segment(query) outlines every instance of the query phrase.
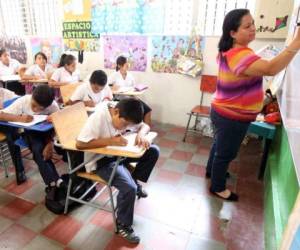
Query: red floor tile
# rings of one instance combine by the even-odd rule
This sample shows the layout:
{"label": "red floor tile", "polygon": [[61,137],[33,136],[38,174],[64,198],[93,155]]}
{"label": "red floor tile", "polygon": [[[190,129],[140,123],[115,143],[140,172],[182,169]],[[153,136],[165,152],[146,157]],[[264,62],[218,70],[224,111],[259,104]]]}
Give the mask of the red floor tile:
{"label": "red floor tile", "polygon": [[210,152],[210,149],[202,147],[199,147],[197,152],[198,154],[207,155],[208,156]]}
{"label": "red floor tile", "polygon": [[111,213],[101,210],[98,212],[91,218],[90,223],[91,223],[107,230],[108,231],[114,231],[114,227],[112,215]]}
{"label": "red floor tile", "polygon": [[17,195],[19,195],[25,192],[31,188],[35,183],[35,182],[29,179],[28,178],[26,182],[21,184],[22,185],[17,185],[17,183],[15,182],[13,182],[6,186],[5,189],[6,190],[9,192],[13,193]]}
{"label": "red floor tile", "polygon": [[190,163],[187,168],[185,172],[185,174],[192,175],[192,176],[205,177],[206,169],[205,167],[191,163]]}
{"label": "red floor tile", "polygon": [[185,127],[174,127],[170,129],[170,132],[178,133],[184,135],[185,131]]}
{"label": "red floor tile", "polygon": [[183,161],[190,161],[192,159],[193,155],[193,153],[189,152],[182,151],[178,150],[174,150],[171,155],[170,158],[173,159]]}
{"label": "red floor tile", "polygon": [[199,144],[201,140],[201,136],[197,135],[199,136],[191,135],[187,135],[185,142],[187,143],[191,143],[192,144],[197,145]]}
{"label": "red floor tile", "polygon": [[71,217],[62,215],[62,216],[57,217],[49,226],[42,231],[42,234],[46,236],[51,239],[55,240],[65,245],[67,245],[75,235],[80,229],[82,227],[82,223]]}
{"label": "red floor tile", "polygon": [[108,244],[105,248],[105,250],[127,250],[132,249],[137,250],[141,250],[145,249],[141,243],[137,245],[135,244],[130,243],[125,240],[121,237],[117,235],[115,235]]}
{"label": "red floor tile", "polygon": [[159,146],[169,148],[175,148],[177,144],[177,142],[175,141],[163,138],[162,137],[159,141]]}
{"label": "red floor tile", "polygon": [[163,169],[158,169],[158,172],[154,180],[157,181],[161,182],[175,185],[178,184],[178,183],[182,177],[182,174],[176,172]]}
{"label": "red floor tile", "polygon": [[160,156],[158,160],[159,161],[157,161],[155,166],[159,168],[161,168],[167,159],[166,157]]}
{"label": "red floor tile", "polygon": [[2,233],[0,235],[0,249],[20,249],[22,248],[32,240],[37,234],[34,232],[22,226],[17,224],[13,224],[7,229]]}
{"label": "red floor tile", "polygon": [[1,208],[0,209],[0,214],[3,216],[13,220],[17,220],[30,211],[35,207],[35,204],[32,203],[21,199],[20,198],[16,198],[5,206]]}

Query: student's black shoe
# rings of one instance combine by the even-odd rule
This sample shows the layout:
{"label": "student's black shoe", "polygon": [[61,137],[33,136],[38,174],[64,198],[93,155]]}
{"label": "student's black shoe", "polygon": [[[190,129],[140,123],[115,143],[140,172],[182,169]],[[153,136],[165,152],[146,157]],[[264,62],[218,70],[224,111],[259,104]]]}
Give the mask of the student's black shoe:
{"label": "student's black shoe", "polygon": [[210,189],[209,188],[210,193],[221,199],[228,201],[234,201],[232,202],[238,201],[239,197],[238,195],[233,192],[231,192],[229,197],[225,198],[219,195],[215,192],[214,192]]}
{"label": "student's black shoe", "polygon": [[17,185],[19,185],[25,182],[26,182],[27,178],[25,172],[26,171],[20,171],[22,172],[18,172],[17,171],[16,176]]}
{"label": "student's black shoe", "polygon": [[146,191],[144,189],[143,191],[142,185],[138,184],[137,185],[137,193],[136,194],[139,200],[141,198],[146,198],[148,195]]}
{"label": "student's black shoe", "polygon": [[[211,178],[211,173],[207,172],[206,172],[205,176],[207,179]],[[228,172],[227,171],[226,176],[227,179],[231,177],[230,173]]]}
{"label": "student's black shoe", "polygon": [[126,226],[118,222],[117,223],[117,232],[118,234],[129,242],[135,244],[139,244],[140,240],[140,237],[135,234],[134,231],[131,226]]}

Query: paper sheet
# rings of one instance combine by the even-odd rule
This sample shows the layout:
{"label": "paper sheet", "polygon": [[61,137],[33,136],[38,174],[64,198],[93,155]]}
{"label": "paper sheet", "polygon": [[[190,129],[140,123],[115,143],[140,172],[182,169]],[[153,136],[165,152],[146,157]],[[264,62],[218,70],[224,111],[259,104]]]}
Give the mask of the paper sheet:
{"label": "paper sheet", "polygon": [[24,126],[25,127],[29,127],[41,122],[45,121],[47,119],[47,115],[35,115],[33,116],[34,118],[32,122],[25,123],[21,122],[8,122],[16,125]]}
{"label": "paper sheet", "polygon": [[[112,149],[129,152],[136,153],[138,153],[142,151],[144,149],[141,147],[139,147],[135,145],[135,140],[137,133],[129,133],[131,134],[124,135],[124,139],[125,137],[128,141],[128,142],[127,146],[107,146],[108,149]],[[157,135],[157,133],[155,132],[150,132],[145,136],[147,140],[151,143]]]}

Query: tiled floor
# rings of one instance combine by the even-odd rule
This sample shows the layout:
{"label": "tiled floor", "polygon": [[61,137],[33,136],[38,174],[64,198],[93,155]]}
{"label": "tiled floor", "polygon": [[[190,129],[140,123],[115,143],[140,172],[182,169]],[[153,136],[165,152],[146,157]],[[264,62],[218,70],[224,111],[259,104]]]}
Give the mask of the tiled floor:
{"label": "tiled floor", "polygon": [[[186,249],[190,250],[247,249],[263,249],[263,183],[256,179],[261,153],[261,143],[252,138],[247,146],[242,146],[239,156],[230,166],[231,177],[228,181],[228,186],[240,195],[240,201],[236,203],[225,202],[212,196],[208,192],[209,181],[204,178],[205,172],[205,166],[208,156],[211,139],[197,135],[189,135],[186,143],[181,142],[184,128],[161,124],[154,124],[154,130],[160,134],[156,142],[161,146],[161,156],[153,172],[150,180],[145,186],[149,194],[148,199],[136,200],[134,226],[135,230],[141,236],[142,240],[138,246],[131,245],[114,234],[111,215],[106,212],[83,206],[74,211],[66,216],[53,214],[44,207],[44,187],[34,162],[25,160],[28,181],[20,186],[16,186],[13,167],[9,178],[5,178],[2,170],[0,170],[0,249],[34,249],[39,250],[74,249],[104,249],[109,250],[123,249],[167,250]],[[60,173],[64,172],[65,164],[59,160],[56,165]]]}

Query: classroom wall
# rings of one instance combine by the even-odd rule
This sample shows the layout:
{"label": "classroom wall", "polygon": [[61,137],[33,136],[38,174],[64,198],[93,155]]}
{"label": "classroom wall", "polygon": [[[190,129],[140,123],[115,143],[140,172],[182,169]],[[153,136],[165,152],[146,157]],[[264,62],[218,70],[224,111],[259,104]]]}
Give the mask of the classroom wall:
{"label": "classroom wall", "polygon": [[[149,88],[141,98],[153,108],[153,119],[160,122],[172,124],[180,126],[185,126],[187,121],[187,112],[189,112],[193,106],[197,105],[200,101],[199,78],[195,79],[190,77],[178,74],[158,73],[151,72],[150,57],[149,57],[147,72],[132,72],[136,79],[137,84],[138,83],[148,84]],[[206,40],[204,52],[204,62],[205,64],[203,74],[217,74],[217,66],[216,61],[218,37],[207,37]],[[84,63],[79,66],[83,78],[96,69],[103,69],[103,49],[101,47],[100,52],[85,52],[84,57]],[[259,49],[266,45],[271,43],[279,47],[283,47],[283,41],[279,40],[257,40],[250,45],[255,50]],[[209,95],[204,97],[205,104],[209,105],[212,97],[213,96]],[[109,74],[113,71],[104,69]],[[75,51],[73,54],[78,55]],[[29,55],[30,60],[31,55]]]}

